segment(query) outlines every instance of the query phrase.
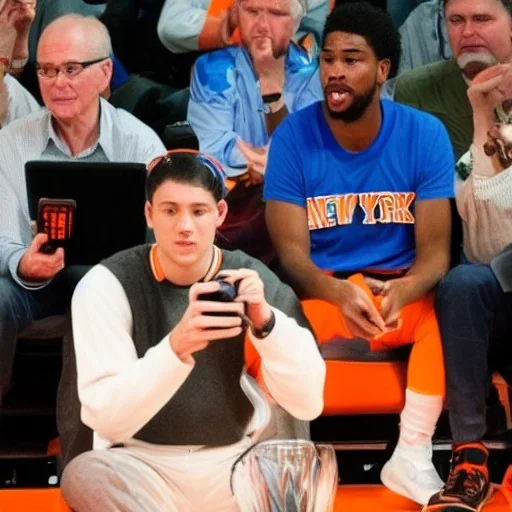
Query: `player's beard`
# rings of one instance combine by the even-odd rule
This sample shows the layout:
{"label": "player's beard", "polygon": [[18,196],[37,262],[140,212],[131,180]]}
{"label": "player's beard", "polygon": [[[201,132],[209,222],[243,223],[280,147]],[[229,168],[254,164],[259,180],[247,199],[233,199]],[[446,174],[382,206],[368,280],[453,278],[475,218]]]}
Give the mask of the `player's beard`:
{"label": "player's beard", "polygon": [[[329,108],[328,101],[324,101],[328,114],[332,119],[344,121],[346,123],[351,123],[360,119],[366,111],[369,106],[372,102],[377,92],[377,82],[374,82],[373,86],[366,92],[358,95],[354,95],[354,100],[350,106],[346,110],[339,112],[333,111]],[[324,92],[324,98],[326,95],[325,90]]]}
{"label": "player's beard", "polygon": [[471,80],[481,71],[498,63],[498,60],[489,52],[474,52],[472,53],[462,53],[457,59],[457,63],[465,76],[470,80]]}

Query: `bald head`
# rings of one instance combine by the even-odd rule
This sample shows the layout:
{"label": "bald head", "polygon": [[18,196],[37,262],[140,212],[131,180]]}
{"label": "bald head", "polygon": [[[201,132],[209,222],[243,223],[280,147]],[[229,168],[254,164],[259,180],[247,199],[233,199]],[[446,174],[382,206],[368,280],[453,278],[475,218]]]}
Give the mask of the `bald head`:
{"label": "bald head", "polygon": [[[39,41],[37,53],[38,79],[44,104],[58,123],[68,124],[77,122],[91,124],[98,120],[99,97],[107,94],[112,76],[113,63],[110,57],[111,53],[110,37],[104,25],[95,18],[76,15],[67,15],[53,21],[44,31]],[[78,65],[78,72],[69,73],[69,68],[76,69]]]}
{"label": "bald head", "polygon": [[83,55],[77,56],[74,60],[87,60],[105,57],[110,57],[113,53],[109,34],[107,28],[97,19],[91,16],[84,16],[76,14],[69,14],[58,18],[48,25],[43,32],[38,43],[38,59],[41,52],[46,53],[48,49],[56,44],[80,48]]}

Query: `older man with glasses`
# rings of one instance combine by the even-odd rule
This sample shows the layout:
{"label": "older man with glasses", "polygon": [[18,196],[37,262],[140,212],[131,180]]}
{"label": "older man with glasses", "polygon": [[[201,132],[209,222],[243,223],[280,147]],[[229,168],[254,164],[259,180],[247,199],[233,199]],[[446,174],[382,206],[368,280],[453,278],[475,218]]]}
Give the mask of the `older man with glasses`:
{"label": "older man with glasses", "polygon": [[166,149],[153,131],[125,111],[115,109],[99,96],[107,89],[112,73],[111,48],[109,35],[105,27],[96,19],[67,14],[50,24],[43,33],[38,48],[38,79],[45,108],[13,123],[0,131],[0,269],[0,398],[8,390],[17,334],[31,321],[58,312],[67,306],[67,285],[59,273],[64,267],[64,253],[61,248],[53,254],[45,254],[40,250],[48,237],[44,234],[32,235],[24,177],[24,164],[32,160],[75,160],[91,162],[135,162],[146,163]]}

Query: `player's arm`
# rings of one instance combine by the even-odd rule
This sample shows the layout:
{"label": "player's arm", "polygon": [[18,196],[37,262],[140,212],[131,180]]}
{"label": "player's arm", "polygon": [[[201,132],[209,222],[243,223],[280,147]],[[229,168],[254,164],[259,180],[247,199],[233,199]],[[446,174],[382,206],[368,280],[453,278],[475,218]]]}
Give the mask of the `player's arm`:
{"label": "player's arm", "polygon": [[269,200],[266,206],[266,221],[272,241],[279,255],[280,261],[289,278],[293,284],[294,289],[303,297],[312,297],[336,303],[343,294],[345,282],[327,275],[314,264],[310,257],[310,237],[306,211],[303,207],[280,201]]}
{"label": "player's arm", "polygon": [[449,198],[418,201],[416,205],[416,220],[415,229],[416,257],[415,261],[405,278],[410,280],[413,300],[421,297],[433,288],[449,269],[450,258],[451,212]]}
{"label": "player's arm", "polygon": [[421,140],[428,140],[431,145],[422,147],[418,156],[418,181],[415,206],[415,238],[416,256],[414,262],[404,278],[387,281],[383,288],[384,296],[381,313],[387,324],[395,321],[401,308],[419,299],[431,291],[448,270],[450,261],[451,223],[450,199],[453,195],[453,176],[455,167],[451,145],[445,127],[437,120],[428,117],[423,124]]}
{"label": "player's arm", "polygon": [[314,264],[310,257],[310,238],[306,210],[299,206],[284,202],[269,200],[266,206],[266,221],[272,241],[279,255],[281,263],[299,296],[324,300],[337,305],[343,314],[349,328],[354,336],[366,339],[371,339],[380,333],[384,328],[384,322],[373,304],[360,288],[348,281],[335,278],[325,273]]}

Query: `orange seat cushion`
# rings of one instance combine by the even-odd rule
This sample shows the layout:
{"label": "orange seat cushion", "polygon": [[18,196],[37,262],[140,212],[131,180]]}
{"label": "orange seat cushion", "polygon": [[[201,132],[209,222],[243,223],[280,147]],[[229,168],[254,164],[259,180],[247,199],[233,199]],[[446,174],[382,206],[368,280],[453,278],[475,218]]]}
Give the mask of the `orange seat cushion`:
{"label": "orange seat cushion", "polygon": [[362,362],[331,360],[326,360],[327,369],[326,382],[324,390],[324,416],[366,414],[382,414],[399,413],[404,406],[406,381],[406,362]]}

